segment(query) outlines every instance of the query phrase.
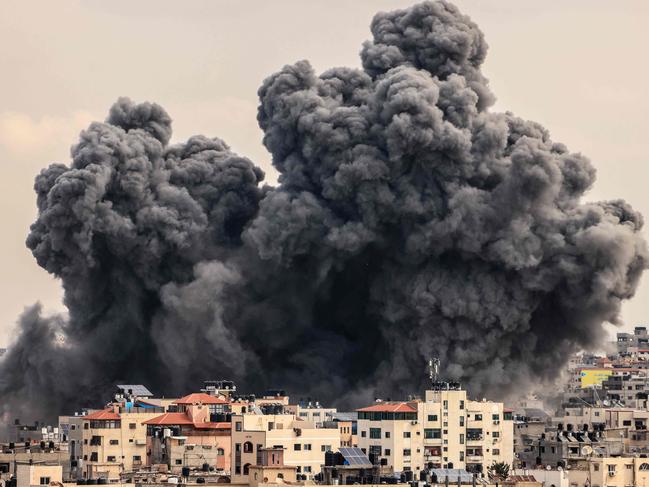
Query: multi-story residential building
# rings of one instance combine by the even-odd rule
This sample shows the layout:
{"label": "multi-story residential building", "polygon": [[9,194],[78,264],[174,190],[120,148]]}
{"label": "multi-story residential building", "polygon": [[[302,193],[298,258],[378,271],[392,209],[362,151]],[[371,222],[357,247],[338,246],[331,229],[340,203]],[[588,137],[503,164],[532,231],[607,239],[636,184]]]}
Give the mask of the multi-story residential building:
{"label": "multi-story residential building", "polygon": [[284,408],[285,411],[296,415],[297,418],[305,421],[309,421],[317,424],[321,424],[324,422],[332,420],[333,416],[337,411],[336,408],[326,408],[321,406],[319,402],[312,403],[311,401],[307,403],[300,403],[296,405],[292,405],[290,404]]}
{"label": "multi-story residential building", "polygon": [[331,422],[334,426],[332,427],[338,427],[340,434],[340,441],[341,447],[354,447],[358,446],[357,428],[358,414],[357,412],[339,412],[332,414]]}
{"label": "multi-story residential building", "polygon": [[83,424],[84,416],[88,413],[85,411],[80,414],[59,417],[59,429],[61,432],[62,440],[67,442],[69,452],[70,474],[70,478],[75,479],[82,477],[83,451]]}
{"label": "multi-story residential building", "polygon": [[83,478],[92,479],[98,478],[119,479],[122,473],[132,471],[145,464],[147,456],[146,426],[144,422],[157,416],[165,411],[160,407],[147,407],[127,406],[125,403],[111,405],[106,409],[89,414],[83,417],[82,447],[83,455],[81,469]]}
{"label": "multi-story residential building", "polygon": [[593,456],[584,461],[583,464],[576,468],[569,469],[568,472],[570,487],[643,487],[649,484],[649,462],[648,458],[628,457]]}
{"label": "multi-story residential building", "polygon": [[144,422],[147,427],[147,464],[167,464],[172,473],[180,473],[183,467],[202,468],[206,465],[229,474],[231,453],[231,421],[217,421],[229,418],[230,406],[228,401],[219,397],[202,393],[195,393],[174,401],[174,410],[152,418]]}
{"label": "multi-story residential building", "polygon": [[511,465],[513,461],[513,424],[511,411],[504,409],[502,403],[469,400],[465,391],[458,384],[434,383],[434,389],[426,391],[425,400],[395,403],[379,403],[359,410],[358,429],[358,444],[375,462],[378,457],[381,463],[393,467],[395,472],[420,470],[424,468],[446,468],[465,469],[475,472],[486,472],[487,467],[494,462],[504,462]]}
{"label": "multi-story residential building", "polygon": [[570,423],[565,430],[561,424],[558,430],[547,431],[539,436],[531,436],[524,439],[523,449],[517,453],[518,457],[518,462],[522,468],[533,468],[537,466],[542,466],[551,468],[562,467],[577,468],[595,453],[606,456],[623,455],[625,450],[624,439],[616,435],[606,436],[602,425],[601,430],[589,431],[575,430]]}
{"label": "multi-story residential building", "polygon": [[638,349],[645,349],[649,348],[649,334],[645,326],[636,326],[633,333],[625,333],[623,332],[617,333],[617,351],[619,355],[624,355],[632,352]]}
{"label": "multi-story residential building", "polygon": [[232,416],[232,483],[244,482],[248,479],[251,466],[260,465],[261,459],[260,452],[267,448],[283,448],[284,454],[283,462],[286,467],[295,467],[297,473],[305,476],[310,479],[315,475],[319,473],[324,462],[325,451],[336,451],[340,446],[340,433],[338,428],[317,427],[315,423],[301,420],[293,414],[261,414],[249,412],[245,414],[236,414]]}

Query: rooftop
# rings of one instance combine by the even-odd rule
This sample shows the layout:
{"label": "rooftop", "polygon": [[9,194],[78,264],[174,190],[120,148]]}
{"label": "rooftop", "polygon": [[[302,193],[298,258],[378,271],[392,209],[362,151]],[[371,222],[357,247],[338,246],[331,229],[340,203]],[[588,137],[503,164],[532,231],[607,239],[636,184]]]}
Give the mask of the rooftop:
{"label": "rooftop", "polygon": [[116,413],[111,409],[104,409],[106,410],[97,411],[90,414],[84,417],[85,420],[120,420],[120,415]]}
{"label": "rooftop", "polygon": [[227,400],[204,393],[193,393],[174,401],[174,404],[182,405],[205,404],[230,404]]}
{"label": "rooftop", "polygon": [[405,402],[400,402],[396,403],[381,403],[370,406],[363,408],[357,409],[358,412],[417,412],[417,409],[410,404]]}

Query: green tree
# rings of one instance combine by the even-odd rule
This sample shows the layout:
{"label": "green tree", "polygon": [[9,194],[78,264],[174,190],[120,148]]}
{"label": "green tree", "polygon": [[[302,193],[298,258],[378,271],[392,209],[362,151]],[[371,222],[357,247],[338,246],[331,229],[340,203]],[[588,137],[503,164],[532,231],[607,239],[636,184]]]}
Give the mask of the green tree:
{"label": "green tree", "polygon": [[494,462],[488,469],[490,477],[496,479],[503,480],[503,481],[507,479],[509,475],[510,467],[507,463],[503,462]]}

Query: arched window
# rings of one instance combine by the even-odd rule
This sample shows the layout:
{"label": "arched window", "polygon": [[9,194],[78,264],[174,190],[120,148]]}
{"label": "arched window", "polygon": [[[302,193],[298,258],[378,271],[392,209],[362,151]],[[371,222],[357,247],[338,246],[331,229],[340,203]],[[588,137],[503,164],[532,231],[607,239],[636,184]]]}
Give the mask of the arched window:
{"label": "arched window", "polygon": [[244,453],[252,453],[253,451],[253,444],[250,442],[245,442],[243,446],[243,449]]}
{"label": "arched window", "polygon": [[645,463],[647,462],[640,464],[639,470],[644,471],[648,471],[649,469],[649,463]]}
{"label": "arched window", "polygon": [[284,477],[283,473],[278,473],[277,476],[277,478],[283,479]]}
{"label": "arched window", "polygon": [[222,448],[218,448],[217,451],[217,455],[220,456],[224,456],[224,449]]}
{"label": "arched window", "polygon": [[250,463],[246,463],[243,467],[243,475],[248,475],[249,473],[249,469],[251,464]]}

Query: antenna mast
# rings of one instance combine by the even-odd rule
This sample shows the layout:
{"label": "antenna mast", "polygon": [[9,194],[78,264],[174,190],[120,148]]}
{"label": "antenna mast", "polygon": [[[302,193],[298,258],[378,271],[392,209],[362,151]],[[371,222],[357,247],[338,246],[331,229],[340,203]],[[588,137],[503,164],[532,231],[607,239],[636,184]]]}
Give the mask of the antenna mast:
{"label": "antenna mast", "polygon": [[432,384],[438,382],[439,377],[440,359],[436,357],[432,357],[428,362],[429,378]]}

